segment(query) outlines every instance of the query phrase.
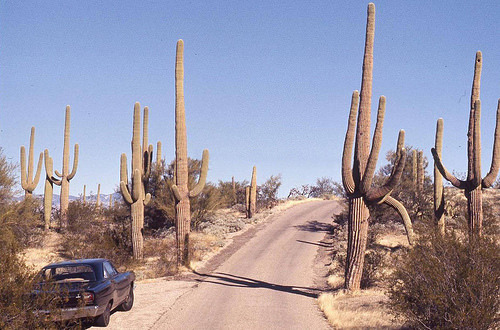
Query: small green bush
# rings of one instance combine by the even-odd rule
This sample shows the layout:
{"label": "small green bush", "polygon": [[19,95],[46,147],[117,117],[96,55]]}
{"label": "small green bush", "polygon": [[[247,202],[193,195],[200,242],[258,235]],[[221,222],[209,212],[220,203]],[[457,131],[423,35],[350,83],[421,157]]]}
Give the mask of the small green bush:
{"label": "small green bush", "polygon": [[479,238],[470,244],[458,235],[449,234],[444,237],[432,233],[422,236],[414,248],[404,253],[398,261],[397,266],[389,281],[389,305],[393,313],[399,318],[407,321],[411,327],[426,329],[498,329],[499,324],[500,290],[500,257],[499,246],[490,238]]}

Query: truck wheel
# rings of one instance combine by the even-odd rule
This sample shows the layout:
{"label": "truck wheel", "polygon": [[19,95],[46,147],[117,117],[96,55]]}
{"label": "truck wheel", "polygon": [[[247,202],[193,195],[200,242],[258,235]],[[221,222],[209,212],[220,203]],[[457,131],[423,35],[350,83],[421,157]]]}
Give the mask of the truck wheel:
{"label": "truck wheel", "polygon": [[123,303],[119,306],[119,310],[123,311],[127,311],[131,310],[134,302],[134,298],[133,285],[131,285],[129,293],[127,297]]}
{"label": "truck wheel", "polygon": [[109,323],[110,319],[111,309],[111,302],[108,302],[108,303],[104,312],[99,316],[95,319],[94,325],[98,326],[99,327],[107,327]]}

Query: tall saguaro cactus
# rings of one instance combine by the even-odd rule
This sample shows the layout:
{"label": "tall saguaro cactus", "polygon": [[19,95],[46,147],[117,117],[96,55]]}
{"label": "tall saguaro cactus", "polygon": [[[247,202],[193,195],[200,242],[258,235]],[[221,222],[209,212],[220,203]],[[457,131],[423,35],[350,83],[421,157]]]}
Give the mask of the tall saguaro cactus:
{"label": "tall saguaro cactus", "polygon": [[[434,167],[434,212],[435,222],[437,226],[438,230],[441,235],[445,235],[445,222],[444,213],[445,209],[444,196],[443,179],[441,174],[435,162]],[[434,149],[435,149],[437,155],[441,158],[442,154],[443,122],[443,118],[438,119],[436,128],[435,145]]]}
{"label": "tall saguaro cactus", "polygon": [[[69,181],[75,176],[78,165],[79,144],[75,144],[74,149],[74,154],[73,167],[71,172],[69,172],[69,160],[70,138],[70,106],[67,104],[65,114],[64,142],[63,147],[63,160],[62,173],[56,170],[55,171],[56,176],[61,179],[56,179],[50,171],[50,175],[47,176],[50,181],[54,184],[61,186],[60,201],[60,206],[61,228],[63,229],[67,227],[67,212],[69,204]],[[45,151],[45,164],[47,173],[49,174],[47,167],[47,160],[49,156],[47,148]]]}
{"label": "tall saguaro cactus", "polygon": [[86,185],[84,185],[83,190],[83,194],[82,198],[83,204],[86,204]]}
{"label": "tall saguaro cactus", "polygon": [[31,196],[39,181],[43,160],[43,152],[40,152],[40,154],[36,172],[33,179],[34,161],[34,147],[35,131],[35,127],[31,127],[30,142],[28,161],[28,168],[26,172],[26,156],[25,147],[21,145],[20,152],[21,180],[21,185],[25,192],[25,198]]}
{"label": "tall saguaro cactus", "polygon": [[60,185],[60,180],[54,179],[53,176],[53,159],[49,156],[47,148],[45,149],[44,154],[45,165],[46,173],[44,191],[44,218],[45,230],[48,230],[50,228],[50,224],[52,209],[53,191],[53,187],[54,181],[58,185]]}
{"label": "tall saguaro cactus", "polygon": [[[375,21],[375,4],[369,3],[368,10],[361,90],[360,95],[357,90],[352,94],[351,106],[342,159],[342,177],[343,185],[349,200],[348,238],[347,257],[345,273],[345,288],[352,291],[360,289],[368,232],[369,209],[366,205],[384,203],[395,209],[403,219],[410,243],[413,241],[413,233],[408,213],[402,204],[389,195],[398,183],[403,171],[405,163],[404,140],[404,130],[400,131],[397,145],[396,160],[390,177],[385,185],[379,188],[371,187],[382,142],[382,132],[386,101],[384,96],[380,96],[376,125],[372,143],[370,149],[370,126],[373,61],[373,48]],[[354,141],[354,160],[351,168],[351,161]]]}
{"label": "tall saguaro cactus", "polygon": [[190,190],[188,186],[188,167],[187,144],[187,137],[185,117],[184,94],[184,63],[183,59],[184,47],[183,39],[177,42],[176,56],[175,79],[176,102],[175,105],[175,150],[176,154],[175,165],[175,184],[172,188],[176,201],[175,207],[176,211],[176,233],[177,255],[177,264],[181,265],[189,266],[190,259],[189,250],[189,240],[191,216],[190,211],[190,198],[198,195],[203,189],[205,185],[208,170],[209,154],[208,150],[203,150],[201,170],[198,183]]}
{"label": "tall saguaro cactus", "polygon": [[252,218],[255,215],[256,211],[257,190],[256,177],[257,173],[256,172],[256,166],[253,167],[253,168],[250,187],[249,190],[249,195],[248,199],[249,199],[248,208],[247,215],[248,213],[248,218]]}
{"label": "tall saguaro cactus", "polygon": [[100,194],[100,189],[101,185],[99,183],[98,186],[96,200],[96,206],[98,209],[101,205]]}
{"label": "tall saguaro cactus", "polygon": [[122,152],[120,160],[120,191],[125,201],[130,207],[132,223],[132,237],[133,253],[134,259],[138,260],[143,259],[143,237],[144,215],[144,206],[148,204],[151,198],[150,194],[145,192],[145,185],[148,179],[151,169],[152,155],[153,149],[152,145],[148,145],[148,107],[144,107],[143,133],[142,150],[141,147],[141,123],[140,116],[141,110],[140,105],[137,101],[134,106],[133,123],[133,131],[131,147],[132,149],[131,186],[128,182],[127,161],[127,155]]}
{"label": "tall saguaro cactus", "polygon": [[482,211],[482,189],[491,187],[497,177],[500,167],[500,98],[498,102],[496,117],[496,126],[494,136],[493,156],[490,169],[487,175],[483,179],[481,173],[481,162],[480,119],[481,112],[480,91],[480,82],[482,66],[482,53],[478,51],[475,58],[475,65],[473,82],[472,87],[468,133],[468,166],[467,177],[465,181],[457,179],[454,175],[447,171],[442,162],[441,157],[436,149],[431,149],[434,158],[435,164],[443,177],[456,187],[463,190],[467,200],[468,208],[468,224],[470,237],[481,235],[482,231],[483,212]]}
{"label": "tall saguaro cactus", "polygon": [[423,191],[424,183],[424,169],[423,165],[424,159],[422,150],[419,150],[417,154],[417,174],[416,172],[417,178],[417,191],[421,192]]}

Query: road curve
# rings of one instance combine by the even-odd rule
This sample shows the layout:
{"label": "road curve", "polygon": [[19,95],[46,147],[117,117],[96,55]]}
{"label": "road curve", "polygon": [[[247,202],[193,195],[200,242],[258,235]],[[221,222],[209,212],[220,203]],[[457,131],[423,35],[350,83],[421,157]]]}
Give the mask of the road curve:
{"label": "road curve", "polygon": [[200,271],[196,280],[200,283],[178,299],[175,304],[158,319],[151,328],[156,329],[329,329],[327,322],[317,307],[315,299],[320,291],[314,283],[314,261],[320,242],[331,223],[331,216],[339,207],[336,201],[316,201],[297,205],[276,216],[258,231],[239,249],[213,271]]}

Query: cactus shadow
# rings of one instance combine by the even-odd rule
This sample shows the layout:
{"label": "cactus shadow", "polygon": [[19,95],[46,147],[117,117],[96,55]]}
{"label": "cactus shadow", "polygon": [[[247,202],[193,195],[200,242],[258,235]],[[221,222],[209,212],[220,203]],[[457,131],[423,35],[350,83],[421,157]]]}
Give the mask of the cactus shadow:
{"label": "cactus shadow", "polygon": [[244,288],[262,288],[294,294],[305,296],[311,298],[317,298],[323,290],[317,288],[296,286],[292,286],[275,284],[255,279],[219,272],[211,274],[205,274],[194,271],[193,273],[202,277],[194,280],[200,283],[208,283],[226,286]]}
{"label": "cactus shadow", "polygon": [[296,242],[307,244],[313,245],[325,248],[332,248],[332,246],[333,245],[322,242],[312,242],[301,240],[296,240]]}
{"label": "cactus shadow", "polygon": [[293,226],[296,228],[301,231],[314,232],[322,232],[329,233],[333,232],[334,228],[332,224],[321,222],[315,220],[311,220],[304,224]]}

